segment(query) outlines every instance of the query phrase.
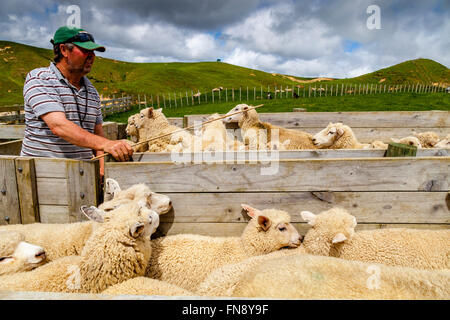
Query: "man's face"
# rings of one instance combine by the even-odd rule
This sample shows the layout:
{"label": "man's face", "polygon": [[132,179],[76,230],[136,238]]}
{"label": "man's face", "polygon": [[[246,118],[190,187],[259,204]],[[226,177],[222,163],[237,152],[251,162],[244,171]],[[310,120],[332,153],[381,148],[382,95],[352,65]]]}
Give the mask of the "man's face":
{"label": "man's face", "polygon": [[65,48],[67,60],[68,68],[69,66],[70,71],[84,75],[88,74],[90,72],[95,59],[95,54],[94,50],[88,50],[74,45],[72,51],[69,51],[67,47]]}

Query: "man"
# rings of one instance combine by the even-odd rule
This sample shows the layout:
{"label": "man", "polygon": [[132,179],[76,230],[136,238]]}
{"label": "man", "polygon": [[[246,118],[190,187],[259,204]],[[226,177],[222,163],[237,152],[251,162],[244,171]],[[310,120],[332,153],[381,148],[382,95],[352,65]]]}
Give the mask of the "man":
{"label": "man", "polygon": [[[104,138],[102,126],[102,119],[100,99],[97,91],[85,75],[90,72],[95,59],[94,50],[104,52],[105,48],[95,43],[92,35],[83,30],[64,26],[58,29],[51,41],[54,46],[54,60],[49,67],[34,69],[27,75],[24,86],[25,122],[25,134],[20,155],[27,156],[68,158],[77,159],[92,159],[94,150],[96,155],[100,155],[106,152],[110,153],[116,160],[123,161],[129,160],[133,153],[131,146],[123,141],[115,141]],[[101,161],[101,173],[103,173],[103,161]]]}

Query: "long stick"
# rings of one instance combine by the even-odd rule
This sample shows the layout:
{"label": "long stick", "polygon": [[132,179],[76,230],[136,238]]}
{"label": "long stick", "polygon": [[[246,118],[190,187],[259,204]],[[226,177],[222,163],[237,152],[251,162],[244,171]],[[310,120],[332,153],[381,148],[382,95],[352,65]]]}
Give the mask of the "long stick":
{"label": "long stick", "polygon": [[[202,126],[208,123],[226,118],[240,113],[246,112],[250,110],[258,108],[263,106],[265,104],[260,104],[260,105],[253,107],[251,107],[246,110],[239,111],[229,114],[223,116],[216,119],[209,120],[204,122],[200,124],[195,124],[191,126],[185,128],[181,128],[172,132],[155,137],[144,141],[139,142],[132,146],[134,147],[141,144],[150,142],[151,141],[159,139],[166,136],[171,135],[175,133],[191,129],[197,126]],[[95,160],[106,156],[110,153],[105,152],[104,154],[94,157],[90,160]]]}

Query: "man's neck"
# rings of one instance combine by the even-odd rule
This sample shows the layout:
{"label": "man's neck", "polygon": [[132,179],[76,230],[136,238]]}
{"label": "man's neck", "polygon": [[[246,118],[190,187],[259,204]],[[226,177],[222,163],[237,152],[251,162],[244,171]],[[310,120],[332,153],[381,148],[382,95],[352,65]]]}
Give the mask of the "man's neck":
{"label": "man's neck", "polygon": [[58,69],[67,80],[79,90],[80,90],[82,83],[82,79],[84,75],[85,74],[70,71],[66,63],[62,61],[58,63],[57,62],[56,66]]}

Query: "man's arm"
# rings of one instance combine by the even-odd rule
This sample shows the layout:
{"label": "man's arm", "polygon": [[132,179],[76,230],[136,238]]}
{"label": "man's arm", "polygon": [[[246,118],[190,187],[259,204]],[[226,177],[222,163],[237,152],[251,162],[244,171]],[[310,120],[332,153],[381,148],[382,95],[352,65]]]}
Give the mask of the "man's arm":
{"label": "man's arm", "polygon": [[[41,116],[49,128],[54,134],[75,145],[109,153],[117,160],[122,161],[128,161],[133,153],[132,147],[125,142],[119,140],[115,141],[106,139],[102,136],[88,132],[66,118],[64,112],[50,112]],[[99,132],[97,127],[102,125],[96,125],[97,132]]]}

